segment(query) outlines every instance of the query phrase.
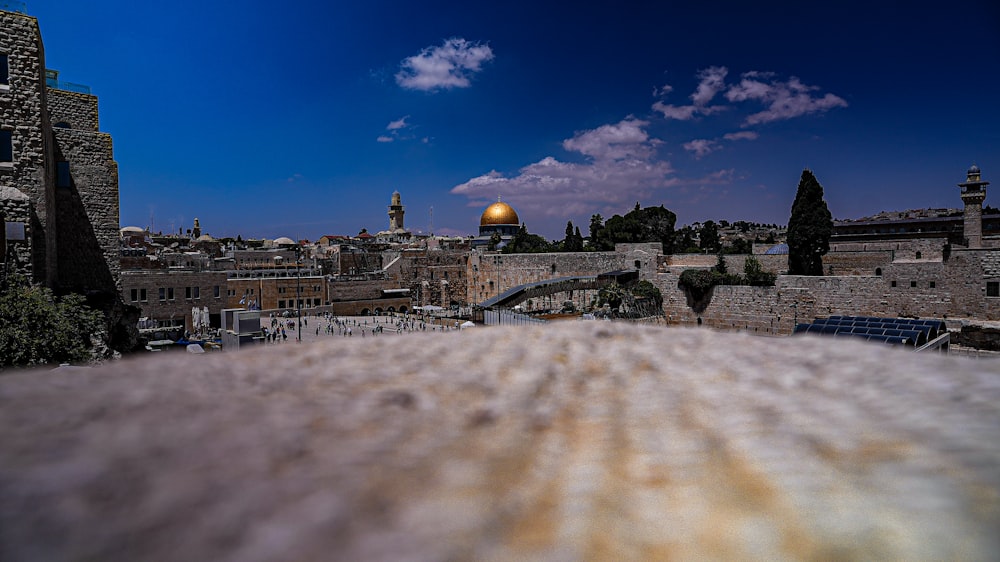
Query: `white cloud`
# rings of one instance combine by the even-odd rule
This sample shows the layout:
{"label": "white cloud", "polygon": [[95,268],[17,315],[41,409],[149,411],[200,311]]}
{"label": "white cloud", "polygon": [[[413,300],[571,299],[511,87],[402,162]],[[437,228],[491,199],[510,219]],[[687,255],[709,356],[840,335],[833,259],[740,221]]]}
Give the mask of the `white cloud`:
{"label": "white cloud", "polygon": [[394,141],[395,140],[392,136],[381,135],[376,138],[377,142],[384,143],[390,143]]}
{"label": "white cloud", "polygon": [[419,54],[404,59],[401,63],[401,69],[395,76],[397,82],[402,88],[426,91],[454,88],[464,88],[470,86],[470,76],[482,70],[482,64],[495,58],[490,46],[457,38],[447,39],[441,46],[424,48]]}
{"label": "white cloud", "polygon": [[712,152],[721,148],[716,140],[706,139],[695,139],[682,145],[684,149],[694,153],[696,158],[700,158]]}
{"label": "white cloud", "polygon": [[655,97],[659,97],[664,96],[672,92],[674,88],[670,84],[666,84],[660,88],[654,87],[652,95]]}
{"label": "white cloud", "polygon": [[[725,77],[729,71],[726,67],[718,66],[704,69],[698,73],[699,83],[695,91],[690,97],[693,103],[692,105],[679,106],[658,101],[653,104],[652,109],[663,114],[665,118],[685,121],[693,119],[697,114],[708,115],[724,110],[724,106],[711,106],[707,105],[717,94],[725,88]],[[671,92],[673,88],[666,86],[658,92],[664,94]],[[659,93],[654,89],[654,96]]]}
{"label": "white cloud", "polygon": [[405,121],[411,116],[407,115],[397,120],[392,121],[387,125],[386,129],[391,131],[401,129],[406,127],[410,125]]}
{"label": "white cloud", "polygon": [[619,208],[647,197],[655,190],[675,185],[674,171],[670,163],[655,157],[655,139],[650,139],[645,129],[647,122],[630,117],[620,122],[577,133],[562,143],[565,150],[587,156],[583,163],[564,162],[550,156],[520,169],[518,175],[509,178],[494,170],[452,188],[451,193],[469,197],[471,206],[485,205],[499,194],[512,203],[523,214],[539,217],[565,217],[591,214],[595,209]]}
{"label": "white cloud", "polygon": [[728,68],[720,66],[716,66],[701,70],[698,74],[700,81],[695,92],[690,96],[695,106],[704,106],[713,99],[716,94],[725,88],[725,78],[728,73]]}
{"label": "white cloud", "polygon": [[743,74],[739,83],[730,87],[724,96],[731,102],[752,100],[764,103],[768,106],[765,110],[748,116],[744,122],[744,126],[753,125],[794,118],[804,115],[822,112],[838,107],[847,107],[847,101],[829,92],[821,97],[812,95],[820,87],[804,85],[797,77],[792,77],[787,81],[775,80],[772,73],[749,72]]}
{"label": "white cloud", "polygon": [[[792,77],[786,81],[779,80],[774,72],[750,71],[742,74],[738,83],[727,86],[725,80],[729,70],[723,66],[712,66],[697,72],[699,83],[690,97],[692,104],[680,106],[657,101],[652,105],[652,109],[662,114],[664,118],[685,121],[693,119],[699,115],[710,115],[732,107],[725,105],[708,105],[721,91],[726,100],[731,103],[754,101],[765,105],[767,109],[752,114],[744,119],[743,126],[762,124],[826,111],[838,107],[847,107],[847,101],[831,93],[820,96],[814,93],[820,88],[803,84],[798,78]],[[666,89],[654,90],[654,96],[671,91]],[[735,138],[726,140],[740,140]]]}
{"label": "white cloud", "polygon": [[646,142],[649,138],[643,127],[647,126],[649,122],[628,118],[616,124],[603,125],[595,129],[578,133],[572,138],[564,140],[562,144],[564,149],[571,152],[578,152],[598,160],[618,160],[630,157],[641,158],[647,158],[650,154],[652,149]]}
{"label": "white cloud", "polygon": [[758,132],[748,131],[743,131],[739,132],[729,133],[723,135],[723,139],[731,141],[742,140],[756,140],[759,136]]}
{"label": "white cloud", "polygon": [[698,109],[698,108],[692,105],[686,106],[678,106],[667,104],[658,101],[653,104],[652,109],[663,114],[665,118],[685,121],[693,118]]}

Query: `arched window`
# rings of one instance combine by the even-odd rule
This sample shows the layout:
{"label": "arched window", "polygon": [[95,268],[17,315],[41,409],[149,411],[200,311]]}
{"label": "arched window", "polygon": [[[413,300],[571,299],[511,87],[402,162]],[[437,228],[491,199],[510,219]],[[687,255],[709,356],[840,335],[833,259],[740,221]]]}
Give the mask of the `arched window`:
{"label": "arched window", "polygon": [[875,271],[875,275],[878,276],[882,276],[882,272],[881,268],[876,268]]}
{"label": "arched window", "polygon": [[922,253],[919,251],[917,251],[915,255],[916,259],[918,259],[918,260],[922,258]]}

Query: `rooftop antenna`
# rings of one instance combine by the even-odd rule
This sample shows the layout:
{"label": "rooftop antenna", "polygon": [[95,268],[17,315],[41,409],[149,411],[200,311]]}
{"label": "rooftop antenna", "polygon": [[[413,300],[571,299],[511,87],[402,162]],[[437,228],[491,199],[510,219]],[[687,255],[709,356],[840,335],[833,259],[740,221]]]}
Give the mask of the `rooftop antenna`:
{"label": "rooftop antenna", "polygon": [[429,236],[433,236],[433,206],[430,206],[429,213],[429,222],[428,226]]}

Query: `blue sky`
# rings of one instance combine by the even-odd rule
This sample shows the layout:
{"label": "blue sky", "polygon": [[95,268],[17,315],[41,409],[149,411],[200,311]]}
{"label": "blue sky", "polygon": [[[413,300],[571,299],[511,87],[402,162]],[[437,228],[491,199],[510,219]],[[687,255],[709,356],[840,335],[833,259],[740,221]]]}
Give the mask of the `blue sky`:
{"label": "blue sky", "polygon": [[[664,205],[678,214],[678,225],[715,218],[785,224],[802,167],[815,171],[835,218],[856,218],[886,210],[960,206],[957,184],[973,161],[983,169],[985,179],[1000,182],[1000,6],[994,1],[914,2],[501,2],[490,5],[462,2],[258,2],[152,3],[117,0],[78,2],[28,0],[27,12],[39,19],[49,68],[59,69],[63,80],[89,85],[100,100],[101,128],[113,136],[120,170],[121,224],[189,229],[195,216],[211,235],[316,237],[386,229],[390,193],[401,191],[408,229],[427,231],[432,213],[435,233],[475,234],[482,209],[499,195],[515,207],[531,232],[560,239],[568,219],[585,231],[591,215],[623,213],[635,205]],[[1000,195],[991,195],[985,203],[1000,207]]]}

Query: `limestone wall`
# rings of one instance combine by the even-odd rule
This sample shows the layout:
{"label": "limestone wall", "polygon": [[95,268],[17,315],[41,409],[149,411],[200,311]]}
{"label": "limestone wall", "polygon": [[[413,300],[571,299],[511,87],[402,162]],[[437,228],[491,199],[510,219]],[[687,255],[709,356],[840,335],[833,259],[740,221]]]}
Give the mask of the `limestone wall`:
{"label": "limestone wall", "polygon": [[[227,280],[225,271],[208,272],[157,271],[122,271],[122,298],[126,303],[141,308],[141,316],[157,320],[168,321],[172,319],[178,324],[182,324],[189,330],[192,326],[191,309],[195,306],[209,308],[210,314],[219,314],[223,308],[230,308],[226,303]],[[160,288],[164,289],[164,299],[160,299]]]}
{"label": "limestone wall", "polygon": [[9,83],[6,87],[0,86],[0,129],[12,131],[13,163],[0,163],[0,186],[13,188],[28,196],[31,203],[31,215],[28,222],[29,242],[31,261],[30,270],[35,282],[55,283],[55,237],[46,238],[49,228],[54,232],[54,205],[52,192],[45,187],[50,184],[52,163],[46,154],[46,136],[44,71],[45,65],[44,52],[37,21],[34,17],[12,12],[0,11],[0,51],[8,55]]}
{"label": "limestone wall", "polygon": [[731,286],[715,286],[709,306],[700,314],[693,312],[685,292],[677,286],[682,267],[671,267],[657,275],[654,283],[664,295],[664,313],[669,323],[692,325],[704,325],[718,328],[746,330],[753,332],[790,333],[796,319],[803,322],[832,315],[908,316],[942,318],[962,318],[991,321],[1000,320],[1000,299],[986,297],[985,284],[987,280],[1000,279],[1000,271],[990,270],[990,277],[983,264],[1000,263],[1000,252],[987,250],[955,250],[947,262],[928,260],[898,261],[884,265],[882,276],[864,275],[810,277],[780,275],[774,288]]}
{"label": "limestone wall", "polygon": [[[100,289],[115,292],[119,275],[119,210],[118,167],[113,158],[112,138],[105,133],[76,129],[53,128],[55,162],[65,161],[69,162],[70,178],[69,187],[55,187],[58,226],[57,239],[58,243],[59,285],[65,289],[86,290]],[[75,106],[84,116],[89,110],[91,99],[83,99]],[[71,94],[83,98],[94,98],[81,94]]]}
{"label": "limestone wall", "polygon": [[662,245],[655,244],[618,244],[615,252],[584,252],[521,254],[506,254],[473,252],[469,257],[467,273],[468,283],[468,300],[471,304],[480,302],[518,285],[561,277],[588,276],[611,271],[640,269],[641,278],[651,278],[656,272]]}
{"label": "limestone wall", "polygon": [[273,560],[906,560],[995,560],[1000,549],[1000,378],[992,362],[910,353],[862,342],[807,337],[771,339],[710,331],[629,326],[622,323],[566,323],[358,338],[329,337],[311,344],[254,347],[236,354],[161,353],[98,368],[3,374],[0,380],[0,550],[6,560],[268,561]]}
{"label": "limestone wall", "polygon": [[63,128],[63,125],[69,125],[70,129],[94,132],[99,132],[98,105],[98,98],[94,95],[49,88],[46,93],[46,103],[49,113],[49,120],[54,129]]}

